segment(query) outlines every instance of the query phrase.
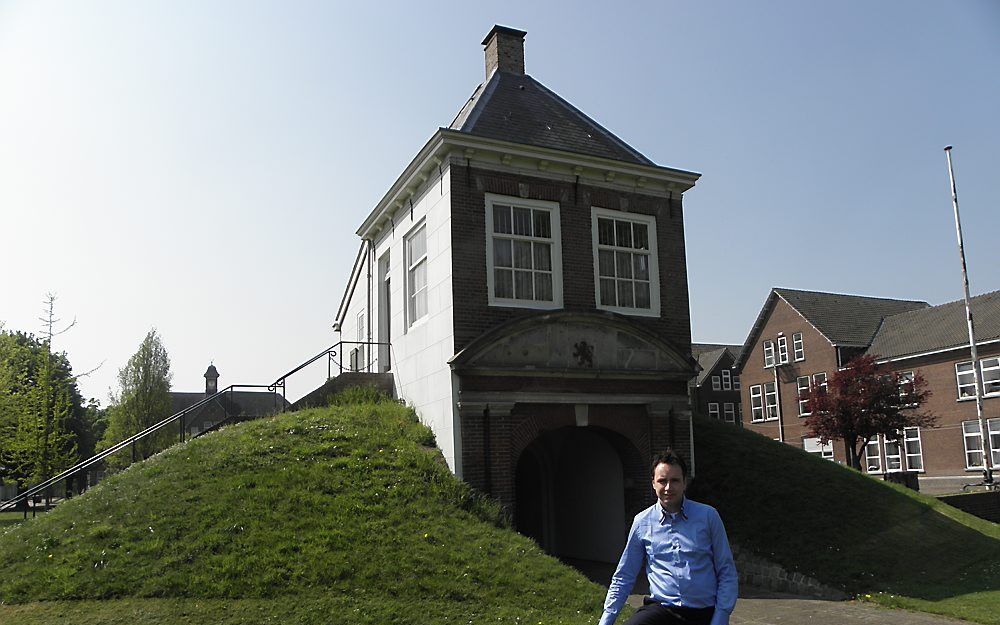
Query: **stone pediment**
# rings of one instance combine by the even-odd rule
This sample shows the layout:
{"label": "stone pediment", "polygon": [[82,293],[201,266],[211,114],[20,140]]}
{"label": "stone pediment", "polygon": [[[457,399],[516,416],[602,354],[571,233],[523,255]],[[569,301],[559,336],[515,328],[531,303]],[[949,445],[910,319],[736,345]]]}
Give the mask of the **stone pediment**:
{"label": "stone pediment", "polygon": [[559,312],[536,315],[519,319],[494,329],[475,340],[452,359],[451,364],[457,373],[470,372],[504,374],[563,374],[602,377],[621,375],[629,377],[643,375],[677,379],[690,377],[694,372],[694,362],[665,340],[621,316],[608,313],[578,313]]}

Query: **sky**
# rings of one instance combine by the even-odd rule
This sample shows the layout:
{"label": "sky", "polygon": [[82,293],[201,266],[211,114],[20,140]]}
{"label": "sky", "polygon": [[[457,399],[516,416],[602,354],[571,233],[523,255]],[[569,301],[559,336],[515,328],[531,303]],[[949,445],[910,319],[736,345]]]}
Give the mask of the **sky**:
{"label": "sky", "polygon": [[[221,384],[266,384],[339,340],[330,328],[360,242],[354,231],[429,137],[451,120],[484,77],[482,39],[495,23],[526,30],[526,71],[660,165],[703,173],[696,187],[685,195],[685,227],[693,339],[699,342],[742,343],[772,286],[943,302],[963,297],[944,145],[952,144],[972,294],[1000,290],[996,235],[1000,228],[1000,3],[992,1],[844,0],[834,3],[713,1],[551,2],[458,3],[150,0],[0,1],[0,320],[7,330],[40,331],[45,293],[56,293],[56,316],[77,324],[53,341],[75,367],[83,394],[107,405],[117,374],[153,327],[170,353],[175,391],[202,391],[206,366],[216,363]],[[316,368],[288,383],[290,399],[310,391],[326,373]]]}

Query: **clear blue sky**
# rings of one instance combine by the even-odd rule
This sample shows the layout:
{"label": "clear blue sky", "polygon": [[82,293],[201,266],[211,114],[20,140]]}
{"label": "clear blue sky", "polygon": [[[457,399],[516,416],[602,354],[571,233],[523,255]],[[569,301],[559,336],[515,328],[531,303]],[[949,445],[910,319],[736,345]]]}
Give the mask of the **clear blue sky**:
{"label": "clear blue sky", "polygon": [[79,372],[106,363],[81,384],[85,395],[105,401],[117,373],[151,326],[159,330],[172,357],[175,390],[200,390],[206,366],[214,359],[224,384],[266,382],[337,340],[330,327],[358,245],[354,230],[437,126],[447,125],[484,76],[481,40],[495,22],[526,30],[526,70],[658,163],[704,174],[684,203],[694,340],[741,343],[772,285],[942,302],[961,298],[961,281],[943,146],[953,144],[973,292],[1000,290],[996,239],[1000,228],[1000,2],[983,1],[697,2],[434,3],[117,1],[63,2],[0,0],[0,316],[8,329],[37,331],[44,293],[58,293],[58,314],[78,325],[56,341]]}

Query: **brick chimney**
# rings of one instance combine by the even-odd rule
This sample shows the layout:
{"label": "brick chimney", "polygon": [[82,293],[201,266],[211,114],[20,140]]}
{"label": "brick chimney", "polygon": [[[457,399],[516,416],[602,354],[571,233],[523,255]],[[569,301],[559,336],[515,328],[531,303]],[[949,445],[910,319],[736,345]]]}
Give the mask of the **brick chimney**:
{"label": "brick chimney", "polygon": [[482,42],[485,47],[485,58],[486,78],[487,82],[494,72],[498,70],[518,75],[524,75],[525,71],[524,56],[524,38],[527,32],[503,26],[495,25]]}

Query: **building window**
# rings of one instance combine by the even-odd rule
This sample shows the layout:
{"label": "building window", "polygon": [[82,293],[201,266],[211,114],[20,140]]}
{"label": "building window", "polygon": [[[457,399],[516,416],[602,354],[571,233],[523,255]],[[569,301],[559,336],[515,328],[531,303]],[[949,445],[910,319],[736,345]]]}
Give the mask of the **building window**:
{"label": "building window", "polygon": [[733,375],[732,379],[733,389],[735,390],[739,390],[741,389],[740,376],[738,375]]}
{"label": "building window", "polygon": [[788,353],[787,338],[783,336],[779,336],[777,340],[778,346],[778,364],[784,364],[788,363]]}
{"label": "building window", "polygon": [[819,438],[802,438],[803,448],[807,453],[817,455],[825,459],[833,460],[833,448],[832,443],[821,444]]}
{"label": "building window", "polygon": [[902,406],[907,407],[912,407],[918,405],[908,401],[914,391],[914,372],[910,371],[900,373],[898,377],[899,397]]}
{"label": "building window", "polygon": [[732,390],[732,386],[731,371],[725,369],[721,371],[722,381],[722,389],[727,391]]}
{"label": "building window", "polygon": [[869,473],[881,473],[882,469],[878,437],[877,436],[865,446],[865,455],[866,471]]}
{"label": "building window", "polygon": [[794,360],[797,362],[805,359],[803,337],[802,333],[793,333],[793,344]]}
{"label": "building window", "polygon": [[983,392],[985,396],[996,395],[1000,394],[1000,358],[990,358],[988,359],[981,359],[980,362],[983,384]]}
{"label": "building window", "polygon": [[778,401],[776,387],[774,382],[769,382],[764,384],[764,392],[766,420],[777,419],[778,415]]}
{"label": "building window", "polygon": [[[966,461],[966,469],[983,469],[983,453],[982,440],[980,436],[980,426],[978,420],[962,422]],[[988,419],[987,425],[988,433],[988,445],[990,449],[992,466],[1000,465],[1000,418]]]}
{"label": "building window", "polygon": [[802,376],[797,378],[797,392],[798,398],[799,416],[807,416],[811,414],[809,407],[809,403],[806,397],[810,389],[810,380],[809,376]]}
{"label": "building window", "polygon": [[904,429],[904,448],[907,470],[923,471],[922,449],[920,433],[919,427],[908,427]]}
{"label": "building window", "polygon": [[720,415],[719,404],[714,402],[708,404],[709,417],[718,420]]}
{"label": "building window", "polygon": [[728,402],[724,404],[724,421],[731,423],[735,423],[736,418],[735,407],[735,403]]}
{"label": "building window", "polygon": [[813,386],[817,391],[819,393],[824,394],[828,391],[827,375],[824,371],[813,375]]}
{"label": "building window", "polygon": [[717,391],[721,390],[721,380],[720,376],[711,376],[712,386],[712,391]]}
{"label": "building window", "polygon": [[426,224],[422,224],[405,239],[407,270],[407,319],[408,325],[412,325],[427,314],[427,263]]}
{"label": "building window", "polygon": [[751,412],[751,422],[759,422],[764,420],[764,413],[762,395],[762,387],[759,385],[750,386]]}
{"label": "building window", "polygon": [[958,399],[970,398],[974,398],[976,394],[975,385],[975,377],[972,362],[956,363],[956,371],[958,390]]}
{"label": "building window", "polygon": [[774,345],[772,341],[768,340],[763,342],[764,362],[764,367],[766,368],[774,366]]}
{"label": "building window", "polygon": [[656,316],[660,315],[659,282],[656,239],[656,217],[636,214],[630,214],[594,207],[592,211],[592,230],[595,271],[595,295],[599,308],[623,313]]}
{"label": "building window", "polygon": [[886,465],[886,471],[900,471],[902,467],[901,449],[898,439],[890,439],[886,438],[884,442]]}
{"label": "building window", "polygon": [[519,199],[486,194],[487,250],[487,276],[489,295],[489,305],[553,309],[562,307],[561,256],[559,210],[558,203]]}

